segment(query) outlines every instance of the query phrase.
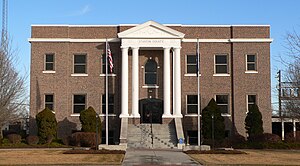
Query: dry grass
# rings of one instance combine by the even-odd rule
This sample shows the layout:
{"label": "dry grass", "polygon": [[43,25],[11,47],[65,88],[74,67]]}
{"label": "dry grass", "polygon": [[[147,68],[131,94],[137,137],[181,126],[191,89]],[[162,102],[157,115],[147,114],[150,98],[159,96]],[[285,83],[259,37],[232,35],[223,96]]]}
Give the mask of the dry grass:
{"label": "dry grass", "polygon": [[239,165],[243,164],[248,165],[300,165],[300,151],[298,150],[241,150],[243,151],[247,153],[248,154],[189,154],[190,156],[201,163],[205,165],[225,165],[234,164]]}
{"label": "dry grass", "polygon": [[49,150],[33,149],[27,150],[0,150],[0,165],[44,165],[49,164],[54,165],[69,164],[94,165],[92,164],[113,165],[119,165],[121,164],[124,157],[124,154],[63,154],[64,150]]}

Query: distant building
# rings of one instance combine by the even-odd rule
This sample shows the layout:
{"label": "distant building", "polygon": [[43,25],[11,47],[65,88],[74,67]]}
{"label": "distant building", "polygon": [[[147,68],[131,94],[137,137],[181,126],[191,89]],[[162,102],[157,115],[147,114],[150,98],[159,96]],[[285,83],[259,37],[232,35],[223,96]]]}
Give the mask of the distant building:
{"label": "distant building", "polygon": [[[225,119],[227,137],[235,131],[245,136],[244,120],[249,106],[254,104],[258,105],[263,116],[264,132],[271,132],[270,63],[270,25],[197,25],[161,24],[151,21],[141,24],[137,25],[130,24],[126,25],[32,25],[32,31],[30,40],[31,48],[30,101],[31,133],[36,133],[35,120],[35,115],[47,106],[54,111],[59,124],[58,136],[63,137],[69,135],[73,132],[80,129],[79,114],[81,110],[91,106],[99,113],[103,121],[105,116],[105,43],[107,38],[112,52],[114,63],[113,72],[108,74],[109,78],[109,130],[111,143],[127,143],[133,137],[131,128],[136,128],[141,130],[141,124],[170,124],[167,130],[174,131],[178,141],[179,137],[189,144],[194,144],[197,136],[197,74],[196,49],[198,40],[200,47],[200,82],[201,110],[205,107],[211,99],[215,99]],[[146,135],[138,137],[149,137]]]}

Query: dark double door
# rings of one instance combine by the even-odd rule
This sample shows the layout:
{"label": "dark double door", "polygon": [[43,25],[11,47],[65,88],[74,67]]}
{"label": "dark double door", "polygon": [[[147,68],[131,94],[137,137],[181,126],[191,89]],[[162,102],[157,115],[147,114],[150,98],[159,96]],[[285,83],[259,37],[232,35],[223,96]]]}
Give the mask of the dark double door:
{"label": "dark double door", "polygon": [[140,109],[139,109],[141,117],[141,123],[162,123],[163,104],[163,101],[159,99],[155,99],[151,98],[153,99],[144,99],[140,100],[139,105],[140,105]]}

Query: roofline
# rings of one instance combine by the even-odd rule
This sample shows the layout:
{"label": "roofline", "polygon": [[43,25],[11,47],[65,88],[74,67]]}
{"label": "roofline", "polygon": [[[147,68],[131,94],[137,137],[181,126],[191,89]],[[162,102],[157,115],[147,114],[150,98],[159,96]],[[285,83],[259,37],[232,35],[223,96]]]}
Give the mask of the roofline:
{"label": "roofline", "polygon": [[[252,24],[246,25],[248,24],[232,25],[203,25],[197,24],[193,25],[183,24],[163,24],[161,25],[167,26],[188,27],[225,27],[223,28],[230,27],[270,27],[270,25],[264,24],[258,25],[260,24]],[[61,24],[32,24],[31,27],[110,27],[127,26],[133,26],[142,25],[140,24],[128,24],[110,25],[79,25]]]}

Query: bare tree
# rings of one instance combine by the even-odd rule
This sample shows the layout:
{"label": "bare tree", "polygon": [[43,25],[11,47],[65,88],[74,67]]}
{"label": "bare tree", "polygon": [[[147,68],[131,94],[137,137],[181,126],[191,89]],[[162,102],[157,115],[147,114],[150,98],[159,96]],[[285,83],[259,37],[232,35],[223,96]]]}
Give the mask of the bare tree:
{"label": "bare tree", "polygon": [[20,118],[24,118],[24,114],[26,114],[26,99],[25,76],[21,76],[16,69],[14,65],[16,64],[16,57],[8,46],[8,44],[4,45],[1,45],[0,52],[0,133],[2,138],[2,130],[3,126],[13,121],[19,120]]}
{"label": "bare tree", "polygon": [[287,50],[288,57],[291,57],[284,61],[287,65],[286,73],[285,78],[287,82],[288,86],[283,94],[288,99],[283,102],[283,109],[286,114],[291,117],[296,118],[300,118],[300,36],[295,30],[286,34],[286,42],[285,46]]}

